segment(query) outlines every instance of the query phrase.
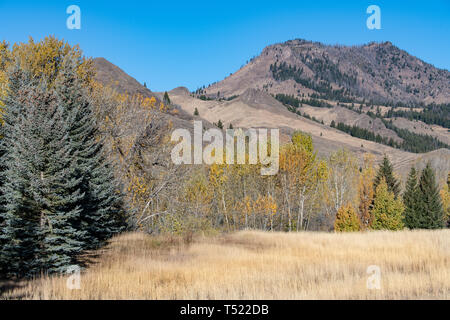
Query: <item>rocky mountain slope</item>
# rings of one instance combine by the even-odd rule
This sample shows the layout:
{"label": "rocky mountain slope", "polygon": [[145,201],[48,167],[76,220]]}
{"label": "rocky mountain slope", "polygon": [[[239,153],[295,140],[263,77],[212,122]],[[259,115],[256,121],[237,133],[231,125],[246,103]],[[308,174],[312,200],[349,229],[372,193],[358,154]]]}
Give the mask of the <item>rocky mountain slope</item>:
{"label": "rocky mountain slope", "polygon": [[[325,157],[340,148],[347,148],[361,158],[364,153],[369,152],[374,154],[377,160],[381,159],[384,154],[388,154],[392,160],[397,171],[405,177],[411,165],[421,166],[427,161],[432,161],[434,167],[442,173],[446,173],[450,168],[450,150],[442,149],[424,154],[415,154],[351,136],[328,125],[331,120],[348,122],[360,125],[365,124],[378,130],[388,136],[399,139],[396,135],[382,124],[364,114],[360,114],[343,107],[325,108],[317,108],[305,105],[303,109],[322,120],[323,124],[305,118],[287,110],[286,106],[277,100],[265,90],[253,88],[250,84],[248,89],[231,92],[240,94],[229,101],[216,99],[206,100],[199,99],[190,93],[188,89],[181,87],[169,91],[173,109],[178,111],[165,116],[173,123],[173,128],[185,128],[192,129],[193,120],[202,120],[206,128],[221,120],[226,128],[231,124],[235,127],[248,128],[252,127],[279,128],[282,135],[282,140],[286,141],[295,130],[300,130],[311,134],[316,148],[320,156]],[[103,63],[96,64],[98,73],[97,80],[105,84],[114,83],[116,88],[127,92],[144,93],[162,100],[162,93],[152,92],[137,82],[130,80],[126,74],[117,67]],[[195,109],[199,112],[199,116],[193,116]],[[109,80],[116,79],[115,83]]]}
{"label": "rocky mountain slope", "polygon": [[301,40],[294,40],[269,46],[264,49],[261,54],[239,70],[222,81],[209,86],[204,90],[205,94],[211,97],[228,97],[241,94],[248,88],[261,89],[273,94],[282,93],[298,96],[317,96],[339,101],[362,100],[380,103],[450,103],[450,71],[439,69],[411,55],[388,42],[349,47],[324,45],[320,43]]}

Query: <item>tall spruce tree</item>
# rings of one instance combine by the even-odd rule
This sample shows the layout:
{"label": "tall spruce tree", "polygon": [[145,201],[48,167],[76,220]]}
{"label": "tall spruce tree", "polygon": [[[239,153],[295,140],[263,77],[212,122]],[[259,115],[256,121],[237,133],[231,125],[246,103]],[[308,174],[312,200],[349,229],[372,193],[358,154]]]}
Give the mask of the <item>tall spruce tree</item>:
{"label": "tall spruce tree", "polygon": [[113,235],[123,229],[125,223],[121,194],[113,174],[112,166],[106,159],[96,131],[96,125],[85,91],[77,74],[78,59],[70,52],[62,62],[54,90],[46,87],[45,79],[31,81],[27,73],[21,69],[18,63],[9,74],[9,89],[5,102],[4,124],[1,129],[0,154],[4,169],[0,173],[0,180],[3,184],[0,199],[3,205],[0,212],[2,226],[0,237],[2,244],[1,259],[2,263],[1,272],[11,276],[31,276],[41,272],[63,272],[70,264],[79,263],[77,258],[83,249],[95,249]]}
{"label": "tall spruce tree", "polygon": [[418,210],[417,206],[419,194],[418,184],[417,177],[417,173],[414,167],[412,166],[407,179],[405,191],[403,195],[403,202],[405,207],[404,216],[404,221],[407,228],[413,229],[417,227]]}
{"label": "tall spruce tree", "polygon": [[80,228],[80,220],[84,198],[81,190],[82,186],[82,179],[79,175],[77,160],[68,140],[68,136],[63,116],[63,109],[56,104],[54,93],[44,87],[39,91],[27,113],[30,120],[28,125],[32,130],[35,141],[34,145],[40,156],[36,158],[35,165],[37,169],[31,182],[34,198],[38,205],[40,213],[40,230],[41,236],[40,251],[37,259],[42,270],[50,273],[57,272],[65,272],[68,266],[78,262],[78,256],[82,251],[86,232]]}
{"label": "tall spruce tree", "polygon": [[79,227],[81,208],[83,198],[80,189],[80,181],[76,169],[77,164],[68,144],[62,114],[62,109],[56,105],[54,95],[47,88],[44,79],[38,85],[36,81],[26,84],[22,83],[20,87],[14,88],[15,79],[13,74],[11,79],[10,95],[6,104],[3,146],[7,151],[3,158],[6,168],[4,172],[5,182],[4,198],[5,206],[4,218],[5,226],[2,236],[5,242],[3,253],[7,262],[7,273],[11,276],[32,276],[40,272],[64,272],[67,266],[76,262],[76,258],[83,248],[83,232]]}
{"label": "tall spruce tree", "polygon": [[422,171],[418,187],[419,191],[417,205],[416,218],[414,222],[414,228],[431,229],[443,228],[445,224],[445,219],[438,187],[436,183],[435,174],[429,161],[426,166]]}
{"label": "tall spruce tree", "polygon": [[122,230],[125,224],[122,197],[120,189],[114,176],[111,164],[105,159],[102,142],[98,140],[99,136],[91,106],[81,79],[77,75],[77,67],[80,63],[74,54],[68,53],[63,61],[55,85],[55,90],[58,103],[63,109],[65,122],[69,143],[77,159],[79,174],[82,179],[82,191],[85,197],[80,222],[81,228],[86,231],[85,248],[90,249],[95,249],[114,234]]}
{"label": "tall spruce tree", "polygon": [[9,86],[4,102],[3,120],[1,145],[2,155],[1,161],[4,167],[1,173],[3,184],[1,199],[2,205],[1,212],[2,220],[1,237],[3,244],[1,255],[3,266],[2,272],[10,276],[25,276],[34,272],[39,268],[35,258],[38,252],[39,226],[39,214],[36,204],[33,200],[30,184],[30,175],[33,169],[31,151],[33,147],[29,136],[23,133],[28,129],[26,122],[26,105],[33,86],[29,74],[20,69],[20,64],[17,62],[8,73],[8,82]]}
{"label": "tall spruce tree", "polygon": [[374,181],[374,189],[376,190],[377,187],[380,183],[383,178],[385,179],[388,189],[389,192],[393,192],[396,198],[399,195],[400,191],[400,183],[395,177],[393,171],[393,167],[387,155],[385,155],[381,164],[380,165],[375,178]]}

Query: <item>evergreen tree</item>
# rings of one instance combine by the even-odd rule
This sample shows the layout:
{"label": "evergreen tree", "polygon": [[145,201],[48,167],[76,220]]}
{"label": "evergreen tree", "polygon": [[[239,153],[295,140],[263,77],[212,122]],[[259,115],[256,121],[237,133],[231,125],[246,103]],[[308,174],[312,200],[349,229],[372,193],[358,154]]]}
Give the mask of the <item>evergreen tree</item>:
{"label": "evergreen tree", "polygon": [[92,109],[82,82],[77,75],[77,67],[79,63],[75,55],[68,53],[62,63],[59,75],[55,83],[55,89],[58,103],[64,110],[63,116],[69,141],[73,154],[76,158],[78,174],[82,179],[82,186],[81,190],[84,196],[80,225],[82,230],[87,231],[85,242],[87,249],[94,249],[101,245],[104,241],[123,229],[125,225],[122,198],[118,184],[113,174],[112,166],[105,159],[102,142],[98,140],[98,135]]}
{"label": "evergreen tree", "polygon": [[30,154],[33,158],[30,162],[30,190],[39,215],[39,233],[36,241],[39,245],[38,251],[35,260],[40,269],[50,273],[57,272],[64,272],[69,265],[77,263],[77,256],[82,252],[86,232],[80,229],[79,225],[84,197],[81,190],[82,186],[82,180],[77,169],[78,165],[69,141],[63,117],[64,110],[56,104],[55,95],[42,84],[32,98],[26,112],[26,128],[23,133],[31,142]]}
{"label": "evergreen tree", "polygon": [[404,225],[403,220],[403,215],[404,208],[402,202],[398,199],[395,198],[394,193],[388,190],[388,185],[383,177],[376,189],[374,205],[372,211],[373,216],[374,220],[371,226],[372,229],[379,230],[385,229],[388,230],[399,230],[403,229]]}
{"label": "evergreen tree", "polygon": [[163,99],[163,102],[167,105],[169,105],[171,102],[168,94],[167,91],[165,91]]}
{"label": "evergreen tree", "polygon": [[199,112],[197,108],[195,108],[194,113],[193,112],[194,116],[199,116]]}
{"label": "evergreen tree", "polygon": [[376,190],[377,187],[380,183],[383,178],[384,178],[386,183],[388,187],[388,191],[394,193],[395,197],[399,196],[400,190],[400,184],[395,177],[393,172],[393,168],[391,163],[386,154],[383,159],[383,161],[380,165],[375,178],[374,183],[374,189]]}
{"label": "evergreen tree", "polygon": [[4,124],[1,129],[0,157],[5,170],[0,171],[2,186],[0,220],[2,224],[0,239],[2,243],[1,260],[1,272],[11,276],[31,276],[43,271],[52,273],[65,271],[68,266],[80,262],[76,259],[83,250],[96,248],[113,235],[123,229],[124,219],[121,193],[114,177],[111,164],[106,161],[96,130],[96,125],[86,93],[77,74],[78,60],[70,52],[63,61],[53,90],[48,89],[43,78],[38,85],[17,64],[9,74],[9,90],[5,101]]}
{"label": "evergreen tree", "polygon": [[223,124],[221,120],[219,118],[219,120],[216,125],[218,125],[216,126],[220,129],[223,129]]}
{"label": "evergreen tree", "polygon": [[11,276],[24,276],[36,271],[36,263],[35,258],[38,251],[37,239],[39,235],[39,214],[36,204],[33,200],[32,192],[30,186],[30,176],[33,169],[30,151],[33,147],[29,137],[25,134],[28,129],[26,122],[25,114],[27,97],[30,93],[32,86],[29,75],[21,70],[20,66],[17,62],[8,74],[9,87],[4,102],[3,120],[1,145],[2,155],[1,162],[4,167],[1,173],[3,185],[1,202],[2,202],[1,214],[3,222],[0,237],[3,243],[1,252],[2,272]]}
{"label": "evergreen tree", "polygon": [[435,229],[444,227],[444,214],[437,184],[436,185],[435,175],[430,163],[427,163],[421,174],[418,187],[419,193],[418,195],[417,208],[413,227],[425,229]]}
{"label": "evergreen tree", "polygon": [[405,208],[405,223],[406,227],[412,229],[416,227],[417,223],[416,218],[417,220],[418,212],[417,205],[417,201],[419,194],[417,178],[417,173],[414,167],[412,167],[409,173],[408,178],[406,183],[406,187],[405,191],[403,195],[403,201]]}

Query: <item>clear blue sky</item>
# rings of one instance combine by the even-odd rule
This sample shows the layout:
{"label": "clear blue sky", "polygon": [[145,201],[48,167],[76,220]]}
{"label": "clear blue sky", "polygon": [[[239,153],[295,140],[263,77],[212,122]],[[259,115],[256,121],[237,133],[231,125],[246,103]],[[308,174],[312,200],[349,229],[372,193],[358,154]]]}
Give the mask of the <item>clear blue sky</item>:
{"label": "clear blue sky", "polygon": [[[198,87],[221,79],[240,68],[249,58],[258,54],[267,45],[292,39],[299,38],[333,44],[353,45],[367,43],[371,41],[389,41],[416,56],[440,68],[450,69],[450,0],[356,1],[317,0],[303,1],[268,1],[264,0],[254,1],[215,0],[203,1],[63,1],[10,1],[0,0],[0,39],[11,43],[24,42],[31,36],[36,40],[51,34],[66,40],[71,44],[79,44],[87,56],[104,57],[141,82],[145,82],[154,91],[169,90],[178,86],[186,86],[192,90]],[[81,8],[81,30],[67,30],[66,25],[66,8],[73,3]],[[373,3],[381,8],[381,30],[368,30],[366,26],[366,8]]]}

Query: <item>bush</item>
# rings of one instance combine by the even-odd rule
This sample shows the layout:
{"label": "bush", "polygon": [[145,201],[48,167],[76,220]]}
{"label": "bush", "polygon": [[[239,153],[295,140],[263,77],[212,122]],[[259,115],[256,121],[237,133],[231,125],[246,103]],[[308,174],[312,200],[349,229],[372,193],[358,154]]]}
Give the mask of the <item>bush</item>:
{"label": "bush", "polygon": [[360,224],[358,216],[356,212],[350,203],[346,203],[348,204],[341,206],[337,212],[334,227],[336,231],[341,232],[345,232],[360,231]]}

